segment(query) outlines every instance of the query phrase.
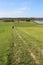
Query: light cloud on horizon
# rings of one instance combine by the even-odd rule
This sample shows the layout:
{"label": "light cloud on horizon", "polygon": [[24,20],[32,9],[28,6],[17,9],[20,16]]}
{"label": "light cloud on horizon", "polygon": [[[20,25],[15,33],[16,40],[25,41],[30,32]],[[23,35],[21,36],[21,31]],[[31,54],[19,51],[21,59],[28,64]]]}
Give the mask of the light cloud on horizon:
{"label": "light cloud on horizon", "polygon": [[6,17],[13,17],[17,16],[18,17],[23,14],[25,14],[26,10],[30,10],[32,8],[26,7],[21,7],[23,8],[19,8],[18,10],[11,12],[0,12],[0,17],[3,17],[1,16]]}
{"label": "light cloud on horizon", "polygon": [[0,17],[43,17],[43,0],[0,0]]}

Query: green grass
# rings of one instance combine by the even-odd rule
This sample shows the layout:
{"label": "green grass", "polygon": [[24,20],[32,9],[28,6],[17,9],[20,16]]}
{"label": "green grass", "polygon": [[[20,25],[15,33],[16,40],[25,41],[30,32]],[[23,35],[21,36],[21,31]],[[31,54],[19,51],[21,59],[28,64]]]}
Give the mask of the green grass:
{"label": "green grass", "polygon": [[[41,55],[42,52],[40,51],[43,50],[43,25],[41,25],[31,22],[21,22],[19,23],[14,23],[17,31],[19,33],[23,40],[25,40],[26,43],[30,50],[34,53],[36,57],[39,61],[41,65],[43,65],[43,55]],[[19,41],[15,41],[18,43],[18,42],[21,43]],[[25,47],[26,47],[26,46],[25,45]],[[42,50],[40,50],[40,49],[41,49]],[[29,58],[29,57],[28,56],[28,58]]]}
{"label": "green grass", "polygon": [[7,61],[7,56],[9,52],[10,47],[12,42],[12,31],[11,26],[12,28],[12,23],[10,23],[0,22],[0,65],[6,65]]}
{"label": "green grass", "polygon": [[[34,53],[34,54],[36,58],[40,62],[40,65],[43,65],[43,56],[41,50],[43,50],[43,25],[37,24],[33,22],[14,22],[13,24],[12,22],[0,22],[0,65],[37,65],[31,56],[31,55],[29,51],[27,51],[27,49],[30,49],[32,53]],[[11,45],[12,45],[12,43],[14,43],[14,46],[13,49],[11,49]],[[21,38],[19,36],[20,35],[22,37],[23,40],[21,40]],[[9,52],[11,56],[8,58]],[[14,25],[14,29],[12,30],[12,27]],[[26,44],[24,44],[23,40],[25,41]],[[16,33],[17,30],[17,33]],[[10,64],[11,61],[11,64]],[[17,34],[17,33],[19,33]],[[20,34],[18,35],[18,34]],[[16,30],[16,31],[15,30]],[[12,51],[13,51],[13,52]],[[13,54],[12,53],[13,53]],[[11,55],[12,54],[12,55]],[[13,55],[13,56],[12,55]]]}

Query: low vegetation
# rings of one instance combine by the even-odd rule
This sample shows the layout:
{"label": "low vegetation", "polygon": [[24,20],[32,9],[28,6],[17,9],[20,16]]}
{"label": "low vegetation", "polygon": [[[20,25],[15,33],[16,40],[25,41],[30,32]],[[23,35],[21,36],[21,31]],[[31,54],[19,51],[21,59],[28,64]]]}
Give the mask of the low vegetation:
{"label": "low vegetation", "polygon": [[[37,24],[33,22],[0,22],[0,65],[43,65],[43,25]],[[13,30],[12,28],[13,25]]]}

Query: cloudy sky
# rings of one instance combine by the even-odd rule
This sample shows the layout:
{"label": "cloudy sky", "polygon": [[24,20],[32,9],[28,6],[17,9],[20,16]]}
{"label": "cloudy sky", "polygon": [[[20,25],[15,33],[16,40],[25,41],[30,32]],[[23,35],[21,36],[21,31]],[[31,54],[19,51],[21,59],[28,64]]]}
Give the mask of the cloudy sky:
{"label": "cloudy sky", "polygon": [[0,0],[0,17],[43,17],[43,0]]}

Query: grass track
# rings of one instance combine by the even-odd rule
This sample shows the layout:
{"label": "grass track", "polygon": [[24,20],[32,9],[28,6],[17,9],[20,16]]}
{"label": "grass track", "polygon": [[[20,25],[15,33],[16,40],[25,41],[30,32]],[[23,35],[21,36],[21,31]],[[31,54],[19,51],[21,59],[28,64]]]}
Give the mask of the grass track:
{"label": "grass track", "polygon": [[[28,47],[29,47],[29,48],[34,54],[39,61],[41,65],[43,65],[43,53],[42,55],[43,51],[42,53],[43,47],[43,32],[42,28],[43,30],[43,25],[40,25],[32,23],[25,23],[27,22],[20,24],[22,23],[15,23],[16,30],[18,31],[18,32],[26,42]],[[23,25],[22,26],[22,24],[23,24]],[[21,25],[21,26],[20,27],[20,25]],[[29,25],[30,25],[30,26],[29,27]]]}
{"label": "grass track", "polygon": [[[14,22],[14,23],[10,22],[7,23],[7,22],[0,22],[0,65],[8,65],[9,64],[9,65],[38,65],[39,64],[39,65],[43,65],[43,25],[40,25],[32,22]],[[8,60],[7,56],[8,57],[9,52],[12,54],[10,57],[10,59]],[[14,43],[14,47],[13,47],[13,50],[11,49],[11,44]],[[14,29],[12,30],[12,25],[14,25]],[[24,44],[24,43],[26,43]],[[12,55],[14,55],[12,56]],[[15,56],[13,57],[13,56]],[[10,63],[11,62],[11,64]],[[15,30],[16,30],[16,31]],[[17,32],[16,31],[17,31]],[[19,34],[19,35],[18,34]],[[29,51],[30,50],[30,51]],[[11,51],[11,52],[10,51]],[[13,54],[12,53],[13,53]],[[9,61],[10,61],[10,62]],[[8,62],[8,63],[7,62]],[[7,64],[6,63],[7,63]]]}

